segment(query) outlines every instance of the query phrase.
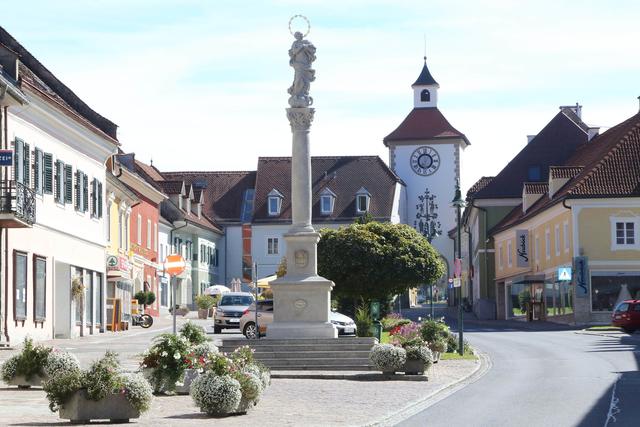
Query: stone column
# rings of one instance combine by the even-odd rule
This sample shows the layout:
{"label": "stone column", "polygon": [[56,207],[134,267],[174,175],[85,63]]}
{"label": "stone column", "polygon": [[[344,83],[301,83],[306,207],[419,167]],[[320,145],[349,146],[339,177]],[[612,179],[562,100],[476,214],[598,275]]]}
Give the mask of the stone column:
{"label": "stone column", "polygon": [[311,194],[311,165],[309,136],[311,123],[314,116],[315,109],[307,107],[300,108],[287,108],[287,115],[291,128],[293,136],[292,151],[292,197],[292,225],[291,232],[308,231],[313,231],[311,220],[311,209],[312,205]]}

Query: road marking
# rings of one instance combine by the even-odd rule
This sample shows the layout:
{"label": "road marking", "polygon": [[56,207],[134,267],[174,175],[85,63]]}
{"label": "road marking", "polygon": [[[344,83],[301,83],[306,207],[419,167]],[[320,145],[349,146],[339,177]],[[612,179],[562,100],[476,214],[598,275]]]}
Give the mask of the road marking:
{"label": "road marking", "polygon": [[618,376],[612,390],[610,405],[606,420],[604,426],[604,427],[608,427],[610,420],[614,423],[616,422],[616,415],[622,411],[618,407],[619,400],[616,396],[616,392],[617,384],[620,379],[620,376]]}

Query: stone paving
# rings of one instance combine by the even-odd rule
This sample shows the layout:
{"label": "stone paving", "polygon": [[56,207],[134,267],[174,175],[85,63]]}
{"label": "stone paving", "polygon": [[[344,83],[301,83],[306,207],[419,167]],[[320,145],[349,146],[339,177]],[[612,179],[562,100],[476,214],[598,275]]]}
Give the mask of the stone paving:
{"label": "stone paving", "polygon": [[[430,368],[428,381],[390,381],[334,379],[286,379],[274,378],[257,407],[246,415],[212,419],[201,413],[188,396],[159,396],[155,398],[151,410],[133,423],[146,426],[157,425],[169,426],[198,425],[213,422],[217,425],[226,426],[264,425],[271,426],[295,426],[372,425],[378,423],[387,424],[389,417],[400,412],[473,374],[480,366],[480,362],[471,360],[442,361]],[[122,334],[109,334],[68,341],[54,340],[52,344],[68,349],[78,355],[83,365],[98,357],[107,348],[120,352],[126,368],[134,368],[137,364],[137,355],[144,350],[155,334],[170,331],[170,323],[161,319],[156,326],[146,332],[138,328]],[[5,387],[0,389],[0,425],[32,426],[69,424],[48,409],[48,403],[42,390],[21,390]],[[0,359],[6,359],[13,351],[1,351]]]}

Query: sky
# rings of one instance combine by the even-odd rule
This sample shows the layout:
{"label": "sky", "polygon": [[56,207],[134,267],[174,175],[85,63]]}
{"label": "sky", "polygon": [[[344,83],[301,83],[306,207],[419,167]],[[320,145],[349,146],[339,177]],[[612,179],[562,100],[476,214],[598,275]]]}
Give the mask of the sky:
{"label": "sky", "polygon": [[293,40],[288,28],[289,17],[300,13],[308,17],[312,25],[308,38],[317,47],[316,80],[310,85],[316,111],[311,131],[311,155],[377,155],[388,162],[388,152],[381,140],[398,126],[414,106],[411,86],[421,71],[425,47],[430,71],[440,85],[438,106],[450,123],[471,140],[462,158],[462,186],[466,189],[482,176],[494,176],[526,143],[526,135],[535,134],[557,114],[559,105],[583,104],[583,120],[591,126],[611,127],[637,112],[640,92],[640,57],[638,53],[640,1],[484,1],[314,0],[308,1],[102,0],[13,1],[4,6],[0,24],[92,108],[117,124],[122,149],[163,170],[255,170],[258,156],[288,156],[291,152],[291,134],[285,112],[293,72],[287,52]]}

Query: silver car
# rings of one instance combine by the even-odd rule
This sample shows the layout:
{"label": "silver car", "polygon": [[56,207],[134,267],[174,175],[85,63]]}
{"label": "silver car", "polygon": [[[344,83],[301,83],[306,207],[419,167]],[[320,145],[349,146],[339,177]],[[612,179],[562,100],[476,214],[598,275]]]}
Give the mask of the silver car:
{"label": "silver car", "polygon": [[243,292],[230,292],[228,293],[224,293],[218,303],[214,319],[214,333],[218,334],[222,332],[223,329],[238,329],[240,325],[240,319],[242,316],[244,311],[254,302],[254,298],[251,293]]}

